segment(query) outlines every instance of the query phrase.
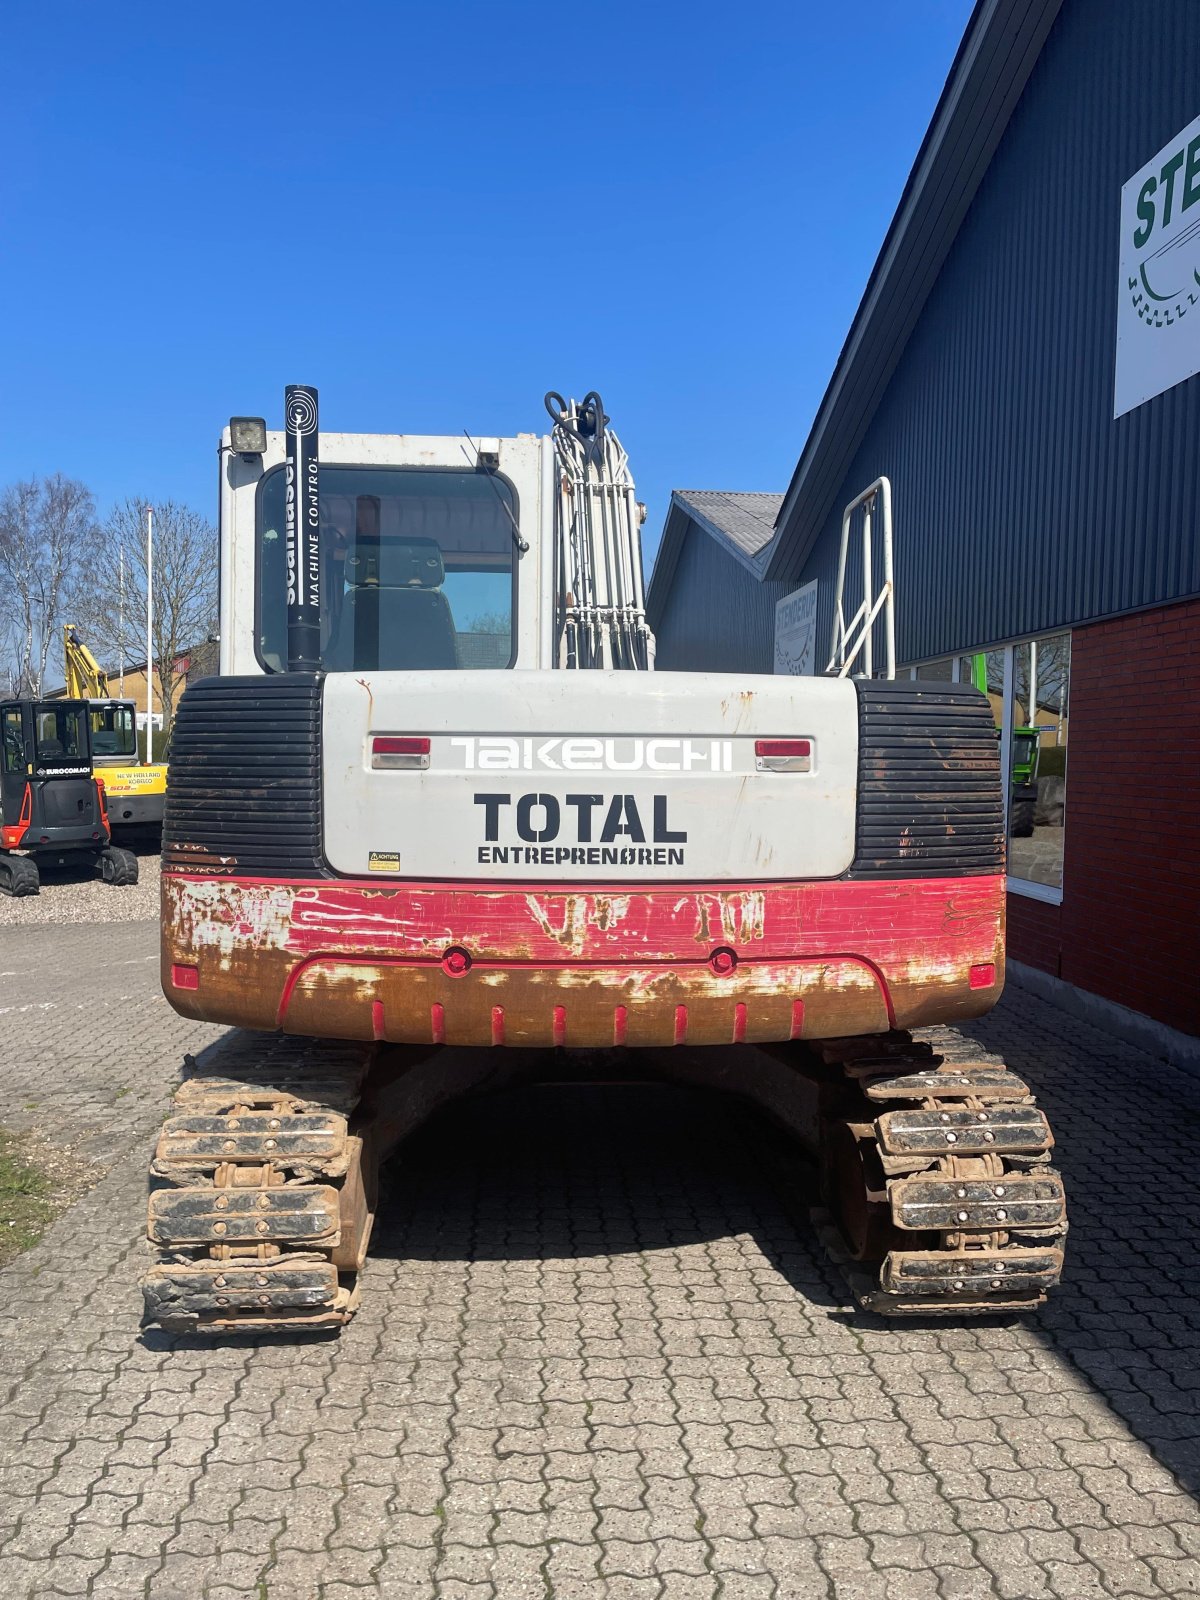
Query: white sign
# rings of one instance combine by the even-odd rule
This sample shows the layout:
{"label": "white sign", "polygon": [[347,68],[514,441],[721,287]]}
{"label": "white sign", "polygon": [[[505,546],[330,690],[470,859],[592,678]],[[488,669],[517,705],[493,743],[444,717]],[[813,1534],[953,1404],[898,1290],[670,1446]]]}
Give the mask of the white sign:
{"label": "white sign", "polygon": [[814,580],[778,602],[776,609],[774,661],[774,674],[791,675],[812,675],[815,671],[815,652],[818,582]]}
{"label": "white sign", "polygon": [[1122,187],[1119,300],[1118,304],[1114,407],[1116,418],[1200,371],[1200,116],[1173,139]]}

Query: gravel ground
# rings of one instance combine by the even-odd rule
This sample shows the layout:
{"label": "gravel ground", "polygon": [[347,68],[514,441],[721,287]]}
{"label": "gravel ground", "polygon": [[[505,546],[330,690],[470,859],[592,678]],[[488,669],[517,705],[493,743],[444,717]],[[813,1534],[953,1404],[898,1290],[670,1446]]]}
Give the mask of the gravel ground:
{"label": "gravel ground", "polygon": [[157,838],[134,837],[121,840],[123,847],[133,849],[139,860],[139,880],[136,886],[116,888],[105,884],[99,877],[84,869],[42,869],[42,887],[40,895],[15,899],[0,893],[0,927],[46,924],[93,923],[153,921],[159,916],[159,846]]}

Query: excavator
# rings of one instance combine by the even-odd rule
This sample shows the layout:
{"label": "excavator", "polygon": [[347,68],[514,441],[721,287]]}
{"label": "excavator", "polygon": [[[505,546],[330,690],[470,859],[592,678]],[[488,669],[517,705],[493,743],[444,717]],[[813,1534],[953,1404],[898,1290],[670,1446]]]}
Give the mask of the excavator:
{"label": "excavator", "polygon": [[67,696],[89,701],[94,764],[105,787],[111,827],[119,835],[132,828],[162,826],[167,778],[167,764],[140,761],[138,750],[134,700],[112,696],[107,673],[100,667],[75,625],[67,624],[62,631]]}
{"label": "excavator", "polygon": [[[235,1029],[187,1068],[151,1159],[145,1317],[170,1331],[216,1336],[338,1329],[359,1306],[384,1157],[445,1101],[541,1072],[621,1077],[623,1061],[746,1095],[815,1137],[821,1189],[813,1220],[858,1309],[887,1316],[967,1317],[1033,1311],[1061,1275],[1067,1208],[1050,1129],[1027,1084],[961,1029],[995,1005],[1004,983],[1004,793],[990,705],[973,687],[896,681],[890,485],[881,479],[846,511],[830,673],[805,677],[658,672],[644,609],[639,507],[628,459],[597,394],[546,397],[549,431],[512,437],[320,433],[316,389],[288,387],[282,429],[234,416],[220,438],[221,674],[186,690],[176,717],[163,839],[161,981],[178,1013]],[[847,572],[862,572],[866,594],[850,617]],[[873,593],[872,522],[887,578]],[[886,667],[872,664],[876,632],[885,635]],[[847,556],[860,525],[868,560]]]}
{"label": "excavator", "polygon": [[39,894],[41,882],[40,866],[91,866],[112,886],[131,886],[138,881],[138,857],[112,843],[104,784],[94,776],[90,707],[86,701],[73,698],[40,699],[19,696],[0,701],[0,891],[16,899]]}

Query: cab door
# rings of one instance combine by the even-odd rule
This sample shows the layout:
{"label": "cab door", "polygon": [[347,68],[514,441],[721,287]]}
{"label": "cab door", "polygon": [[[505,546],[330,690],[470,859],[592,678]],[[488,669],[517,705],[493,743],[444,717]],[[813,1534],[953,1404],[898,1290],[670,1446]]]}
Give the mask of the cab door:
{"label": "cab door", "polygon": [[14,826],[18,821],[27,784],[31,755],[31,729],[22,704],[18,702],[0,706],[0,818],[5,826]]}

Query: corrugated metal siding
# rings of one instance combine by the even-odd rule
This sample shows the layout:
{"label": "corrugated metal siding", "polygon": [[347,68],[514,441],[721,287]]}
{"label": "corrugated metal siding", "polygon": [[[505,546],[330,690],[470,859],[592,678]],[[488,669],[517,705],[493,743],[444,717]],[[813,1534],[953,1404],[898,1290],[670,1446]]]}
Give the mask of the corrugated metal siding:
{"label": "corrugated metal siding", "polygon": [[773,668],[775,604],[793,586],[760,582],[703,530],[690,522],[681,546],[666,605],[656,625],[656,666],[663,670],[771,672]]}
{"label": "corrugated metal siding", "polygon": [[743,628],[765,627],[768,664],[775,598],[801,581],[821,578],[818,650],[829,640],[841,506],[882,472],[894,486],[900,659],[915,660],[1200,593],[1196,442],[1200,435],[1200,379],[1192,379],[1115,422],[1112,418],[1121,184],[1200,111],[1200,4],[1195,0],[1067,0],[801,578],[773,590],[758,609],[739,598],[729,610],[726,587],[696,594],[716,608],[689,620],[693,630],[714,629],[744,651]]}

